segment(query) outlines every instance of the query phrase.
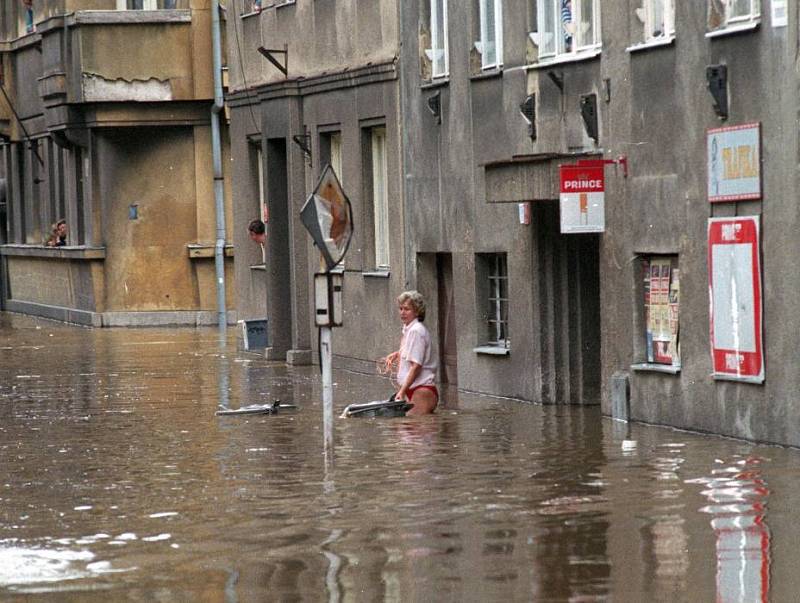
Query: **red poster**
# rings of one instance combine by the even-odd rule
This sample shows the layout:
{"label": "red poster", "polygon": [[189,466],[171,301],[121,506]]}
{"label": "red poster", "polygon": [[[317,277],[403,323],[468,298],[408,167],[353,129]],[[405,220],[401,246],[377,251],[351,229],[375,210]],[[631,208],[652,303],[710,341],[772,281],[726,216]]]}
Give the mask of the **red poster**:
{"label": "red poster", "polygon": [[709,219],[708,230],[709,301],[710,305],[710,329],[713,369],[713,376],[717,378],[762,383],[765,377],[762,334],[762,294],[761,283],[759,218],[755,216]]}

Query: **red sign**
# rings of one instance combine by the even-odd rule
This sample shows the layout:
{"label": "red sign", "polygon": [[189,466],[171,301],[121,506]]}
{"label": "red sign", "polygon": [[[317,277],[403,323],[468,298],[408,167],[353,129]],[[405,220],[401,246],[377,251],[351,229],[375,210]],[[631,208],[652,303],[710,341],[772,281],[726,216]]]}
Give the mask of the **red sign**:
{"label": "red sign", "polygon": [[604,170],[603,166],[560,166],[561,193],[591,193],[604,192]]}
{"label": "red sign", "polygon": [[763,342],[762,337],[762,304],[759,221],[757,216],[729,218],[710,218],[708,225],[708,249],[710,324],[713,370],[713,377],[760,383],[764,380]]}

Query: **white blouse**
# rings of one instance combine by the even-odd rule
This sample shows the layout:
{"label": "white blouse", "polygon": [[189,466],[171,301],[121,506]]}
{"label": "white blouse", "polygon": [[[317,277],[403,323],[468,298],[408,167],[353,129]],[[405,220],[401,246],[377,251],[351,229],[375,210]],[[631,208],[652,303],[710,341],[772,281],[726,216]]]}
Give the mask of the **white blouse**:
{"label": "white blouse", "polygon": [[397,377],[399,385],[403,385],[411,369],[411,361],[419,364],[421,368],[415,380],[411,385],[412,389],[421,385],[431,385],[435,383],[437,367],[437,362],[432,356],[431,336],[425,325],[416,319],[403,327],[403,334],[400,349],[400,359]]}

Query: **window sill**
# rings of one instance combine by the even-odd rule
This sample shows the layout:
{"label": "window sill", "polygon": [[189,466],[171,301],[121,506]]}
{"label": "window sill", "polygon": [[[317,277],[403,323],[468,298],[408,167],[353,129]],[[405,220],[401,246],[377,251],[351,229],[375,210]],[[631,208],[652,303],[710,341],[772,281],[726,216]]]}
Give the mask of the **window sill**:
{"label": "window sill", "polygon": [[742,23],[735,23],[707,33],[705,35],[706,38],[714,38],[741,33],[751,32],[759,27],[760,23],[760,18],[756,18],[756,19]]}
{"label": "window sill", "polygon": [[670,46],[674,44],[675,39],[675,35],[670,35],[631,46],[625,49],[629,53],[634,53],[656,48],[660,48]]}
{"label": "window sill", "polygon": [[481,72],[481,73],[471,75],[469,79],[475,81],[497,78],[503,76],[503,67],[497,68],[491,68]]}
{"label": "window sill", "polygon": [[[187,244],[188,254],[191,259],[210,258],[215,257],[215,245],[197,243],[199,244]],[[225,245],[224,252],[224,257],[233,257],[234,253],[233,249],[233,245]]]}
{"label": "window sill", "polygon": [[510,348],[495,346],[490,346],[480,346],[472,349],[476,354],[496,356],[506,356],[510,355]]}
{"label": "window sill", "polygon": [[548,68],[556,65],[581,62],[593,59],[601,55],[602,50],[601,47],[587,50],[553,57],[549,57],[541,60],[536,63],[525,66],[532,70]]}
{"label": "window sill", "polygon": [[240,18],[247,18],[251,17],[256,16],[270,9],[278,9],[295,4],[295,0],[284,0],[286,1],[278,2],[267,3],[258,10],[252,10],[249,12],[240,14]]}
{"label": "window sill", "polygon": [[372,271],[363,271],[362,276],[366,278],[381,278],[388,279],[390,276],[390,271],[386,270],[374,270]]}
{"label": "window sill", "polygon": [[439,77],[429,80],[424,80],[419,87],[423,90],[433,89],[448,86],[450,82],[449,81],[449,75]]}
{"label": "window sill", "polygon": [[645,372],[655,372],[671,374],[679,374],[681,369],[681,365],[672,365],[652,363],[638,363],[631,365],[630,369],[634,371]]}
{"label": "window sill", "polygon": [[106,258],[106,247],[72,246],[51,247],[40,245],[4,244],[6,245],[0,245],[0,255],[8,257],[33,257],[76,260],[101,260]]}

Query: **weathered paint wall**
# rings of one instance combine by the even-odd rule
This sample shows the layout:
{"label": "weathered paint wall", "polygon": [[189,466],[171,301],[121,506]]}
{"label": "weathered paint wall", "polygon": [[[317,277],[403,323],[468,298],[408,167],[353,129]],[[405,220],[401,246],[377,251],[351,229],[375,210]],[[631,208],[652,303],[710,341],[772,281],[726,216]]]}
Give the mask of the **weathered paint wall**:
{"label": "weathered paint wall", "polygon": [[[23,281],[40,282],[39,274],[52,262],[56,274],[75,275],[78,266],[86,277],[72,278],[59,300],[96,315],[81,315],[79,320],[96,324],[148,323],[149,318],[135,316],[137,312],[163,313],[164,320],[193,323],[207,320],[216,309],[213,245],[216,236],[209,122],[212,91],[210,3],[205,0],[180,3],[180,11],[116,11],[116,1],[36,3],[37,32],[18,39],[11,29],[3,32],[12,40],[4,48],[8,90],[32,137],[52,133],[59,145],[80,145],[84,157],[90,157],[83,170],[85,203],[94,203],[94,210],[87,210],[87,244],[93,247],[89,258],[80,250],[65,252],[44,249],[30,259],[24,250],[7,250],[17,287],[10,293],[22,311],[35,311],[36,305],[55,303],[50,292]],[[230,317],[234,319],[232,257],[227,257],[226,284]],[[14,141],[22,137],[20,127],[9,117],[9,131]],[[226,209],[227,237],[232,233],[233,214],[229,203]],[[77,187],[74,176],[68,166],[63,186]],[[42,233],[27,233],[26,243],[41,243]],[[138,204],[139,220],[128,220],[131,204]],[[223,141],[223,156],[229,156],[229,146]],[[9,18],[9,7],[3,7],[2,19]],[[25,204],[46,203],[43,198]],[[224,184],[230,200],[230,183]],[[62,312],[53,314],[72,319]]]}

